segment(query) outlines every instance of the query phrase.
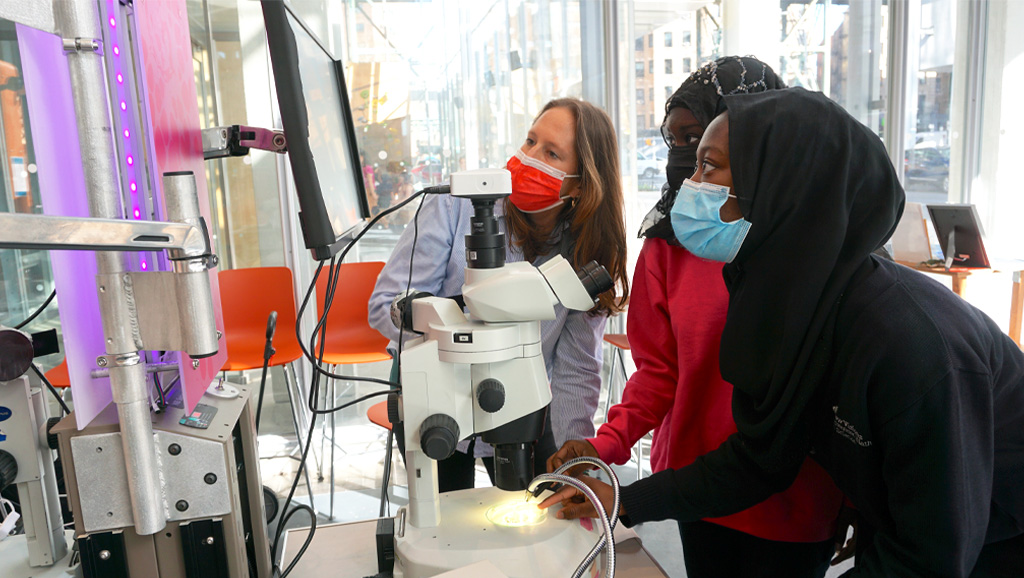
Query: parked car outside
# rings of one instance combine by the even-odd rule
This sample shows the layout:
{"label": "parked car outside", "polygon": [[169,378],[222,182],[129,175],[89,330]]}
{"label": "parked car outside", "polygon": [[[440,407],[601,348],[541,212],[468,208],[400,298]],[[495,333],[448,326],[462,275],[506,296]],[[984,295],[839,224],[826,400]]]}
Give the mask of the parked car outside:
{"label": "parked car outside", "polygon": [[949,187],[949,167],[950,151],[949,147],[937,147],[927,146],[907,150],[905,156],[905,184],[907,189],[922,190],[939,190],[944,193],[948,193]]}
{"label": "parked car outside", "polygon": [[637,173],[640,177],[645,178],[652,179],[662,174],[667,161],[667,147],[651,147],[644,149],[638,149],[637,154]]}

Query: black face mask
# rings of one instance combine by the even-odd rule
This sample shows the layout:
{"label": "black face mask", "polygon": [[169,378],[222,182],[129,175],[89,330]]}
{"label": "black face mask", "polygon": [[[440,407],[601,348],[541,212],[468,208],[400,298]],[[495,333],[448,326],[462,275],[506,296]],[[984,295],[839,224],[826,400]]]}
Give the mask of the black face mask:
{"label": "black face mask", "polygon": [[691,146],[680,146],[672,147],[668,150],[666,170],[667,180],[672,191],[678,190],[684,180],[690,177],[694,174],[696,167],[697,157],[696,153],[697,145]]}

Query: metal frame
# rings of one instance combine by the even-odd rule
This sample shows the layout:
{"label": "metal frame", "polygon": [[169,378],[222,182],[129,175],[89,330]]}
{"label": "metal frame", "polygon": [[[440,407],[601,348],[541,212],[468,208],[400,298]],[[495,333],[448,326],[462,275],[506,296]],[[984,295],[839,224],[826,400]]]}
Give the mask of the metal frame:
{"label": "metal frame", "polygon": [[[208,253],[206,240],[200,250],[193,208],[183,199],[174,200],[184,225],[171,226],[155,239],[126,236],[122,217],[119,171],[103,49],[104,32],[98,4],[93,0],[61,0],[53,2],[4,2],[0,8],[0,15],[17,22],[49,32],[57,31],[63,39],[70,74],[79,143],[91,217],[102,220],[96,225],[108,230],[121,228],[122,238],[129,237],[128,245],[113,243],[115,249],[96,252],[98,290],[106,356],[101,357],[109,368],[113,397],[118,413],[133,520],[138,534],[149,535],[162,531],[167,522],[154,440],[145,367],[138,356],[143,344],[130,276],[124,264],[130,261],[122,250],[138,250],[136,243],[170,243],[171,232],[183,233],[185,239],[175,249],[183,249],[189,263],[183,268],[195,272],[195,257]],[[69,221],[43,216],[16,215],[17,219],[6,221],[12,225],[58,225]],[[209,312],[211,324],[213,308],[207,279],[205,300],[196,293],[198,306],[187,321],[195,321]],[[104,245],[102,237],[85,235],[78,238],[91,248]],[[96,227],[73,219],[71,228],[81,231]],[[50,237],[45,247],[68,246]],[[185,193],[188,187],[170,186]],[[18,240],[10,240],[5,246],[13,246]],[[186,283],[195,289],[200,287],[194,283]],[[39,231],[39,236],[46,237],[46,231]],[[172,212],[169,194],[168,213]]]}
{"label": "metal frame", "polygon": [[[908,9],[906,2],[898,1],[889,1],[889,35],[888,40],[889,54],[888,58],[889,78],[887,97],[887,120],[883,139],[894,167],[902,167],[904,163],[905,147],[905,138],[904,127],[906,112],[907,81],[906,77],[907,63]],[[897,168],[897,174],[902,184],[904,178],[903,169]]]}
{"label": "metal frame", "polygon": [[966,42],[969,61],[954,69],[965,70],[965,74],[953,74],[963,80],[964,99],[962,104],[964,108],[963,125],[960,130],[962,137],[962,147],[960,177],[960,203],[971,203],[974,183],[980,173],[983,132],[983,107],[985,87],[985,70],[989,15],[989,0],[975,0],[965,4],[968,15],[966,29]]}
{"label": "metal frame", "polygon": [[56,250],[154,251],[165,250],[180,250],[191,256],[200,256],[206,254],[205,236],[199,228],[188,224],[147,221],[130,221],[122,219],[101,219],[70,217],[60,217],[37,214],[23,214],[8,213],[0,215],[0,248]]}

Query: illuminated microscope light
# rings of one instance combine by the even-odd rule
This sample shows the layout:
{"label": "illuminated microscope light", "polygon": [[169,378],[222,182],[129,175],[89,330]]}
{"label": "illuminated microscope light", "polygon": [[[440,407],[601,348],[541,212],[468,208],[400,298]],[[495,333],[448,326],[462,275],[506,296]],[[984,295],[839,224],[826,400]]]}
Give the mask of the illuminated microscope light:
{"label": "illuminated microscope light", "polygon": [[544,522],[547,516],[546,510],[538,508],[536,503],[518,500],[494,505],[486,511],[485,516],[490,522],[498,526],[517,528],[538,525]]}

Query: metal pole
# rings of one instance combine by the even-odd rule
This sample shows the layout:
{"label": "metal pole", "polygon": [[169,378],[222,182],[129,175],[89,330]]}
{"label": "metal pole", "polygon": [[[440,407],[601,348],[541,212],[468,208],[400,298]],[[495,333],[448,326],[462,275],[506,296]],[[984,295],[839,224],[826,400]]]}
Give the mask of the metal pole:
{"label": "metal pole", "polygon": [[[125,258],[121,252],[96,252],[100,309],[103,321],[106,355],[97,360],[99,365],[109,367],[113,398],[118,410],[129,492],[136,530],[141,535],[151,535],[163,530],[166,521],[151,421],[144,365],[140,365],[141,336],[138,327],[131,281],[124,268]],[[63,38],[68,61],[84,172],[91,216],[101,218],[121,218],[115,149],[101,43],[102,33],[97,4],[92,0],[63,0],[54,3],[56,22]]]}
{"label": "metal pole", "polygon": [[905,146],[904,121],[906,114],[907,79],[907,53],[908,25],[907,7],[905,2],[890,2],[888,7],[889,13],[888,54],[889,78],[886,101],[887,109],[887,116],[885,120],[884,141],[894,167],[896,167],[900,182],[904,182],[904,162]]}

